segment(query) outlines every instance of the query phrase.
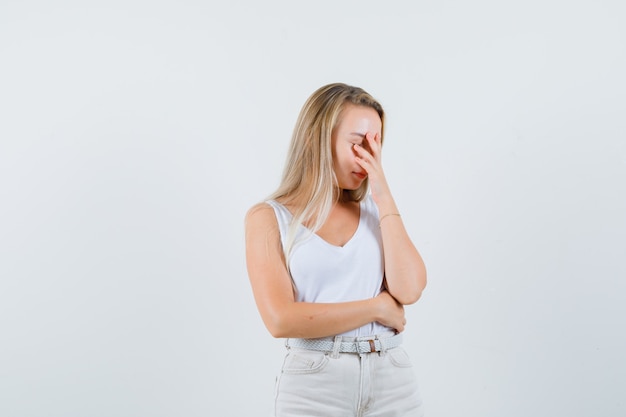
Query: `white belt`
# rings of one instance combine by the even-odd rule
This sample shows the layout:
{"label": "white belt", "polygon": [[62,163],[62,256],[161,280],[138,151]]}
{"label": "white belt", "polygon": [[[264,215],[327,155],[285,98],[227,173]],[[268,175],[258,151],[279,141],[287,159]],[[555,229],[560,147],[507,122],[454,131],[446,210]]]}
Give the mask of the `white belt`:
{"label": "white belt", "polygon": [[322,339],[287,339],[286,346],[289,347],[299,348],[318,351],[331,352],[335,351],[335,343],[340,343],[338,352],[343,353],[366,353],[379,352],[385,350],[394,348],[401,345],[402,341],[402,335],[398,334],[390,337],[379,338],[375,336],[369,337],[357,338],[351,341],[337,341]]}

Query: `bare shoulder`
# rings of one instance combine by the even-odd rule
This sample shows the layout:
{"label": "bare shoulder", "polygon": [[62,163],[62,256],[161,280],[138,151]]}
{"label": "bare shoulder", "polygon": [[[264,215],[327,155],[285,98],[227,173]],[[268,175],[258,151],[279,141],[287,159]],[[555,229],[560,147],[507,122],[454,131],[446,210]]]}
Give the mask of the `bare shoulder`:
{"label": "bare shoulder", "polygon": [[246,219],[248,219],[252,216],[258,215],[260,213],[267,213],[265,212],[273,213],[273,209],[268,203],[264,202],[260,202],[252,206],[248,211],[246,215]]}
{"label": "bare shoulder", "polygon": [[258,203],[250,208],[246,214],[245,223],[246,249],[249,267],[261,265],[267,262],[274,263],[281,258],[282,254],[279,226],[273,207],[266,203]]}
{"label": "bare shoulder", "polygon": [[279,230],[278,229],[278,223],[273,208],[268,204],[264,202],[253,205],[248,211],[245,218],[245,228],[248,233],[252,232],[257,233],[265,233]]}

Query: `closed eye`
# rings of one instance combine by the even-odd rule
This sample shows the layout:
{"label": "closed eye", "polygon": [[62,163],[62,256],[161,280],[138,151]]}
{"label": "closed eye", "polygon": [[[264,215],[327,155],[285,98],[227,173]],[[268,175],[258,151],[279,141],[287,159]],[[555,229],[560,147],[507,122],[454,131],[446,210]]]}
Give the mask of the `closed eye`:
{"label": "closed eye", "polygon": [[365,138],[365,134],[356,132],[352,132],[349,134],[353,137],[358,138],[360,139],[360,143],[362,143]]}

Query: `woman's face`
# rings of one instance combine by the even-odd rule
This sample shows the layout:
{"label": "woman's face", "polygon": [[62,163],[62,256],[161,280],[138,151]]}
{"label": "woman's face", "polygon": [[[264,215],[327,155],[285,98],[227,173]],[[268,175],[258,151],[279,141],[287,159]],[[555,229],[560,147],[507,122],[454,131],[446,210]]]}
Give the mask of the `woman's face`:
{"label": "woman's face", "polygon": [[370,149],[365,137],[365,133],[381,134],[382,122],[377,112],[373,108],[351,104],[346,104],[343,109],[340,115],[339,120],[332,133],[331,141],[332,139],[333,167],[338,183],[340,189],[353,190],[357,189],[362,183],[367,176],[366,172],[360,167],[356,161],[356,154],[354,150],[354,145],[359,144],[369,153]]}

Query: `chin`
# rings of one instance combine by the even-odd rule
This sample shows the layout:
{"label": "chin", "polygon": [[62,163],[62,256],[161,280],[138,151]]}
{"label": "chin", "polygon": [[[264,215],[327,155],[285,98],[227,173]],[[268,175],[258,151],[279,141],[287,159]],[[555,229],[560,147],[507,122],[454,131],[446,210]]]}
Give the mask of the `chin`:
{"label": "chin", "polygon": [[345,186],[341,186],[339,187],[343,190],[350,191],[354,191],[358,189],[363,185],[363,181],[362,181],[357,184],[349,184]]}
{"label": "chin", "polygon": [[353,177],[348,177],[347,181],[343,181],[338,184],[339,188],[342,190],[350,191],[354,191],[360,188],[365,184],[367,183],[368,177],[366,177],[362,179],[357,179]]}

